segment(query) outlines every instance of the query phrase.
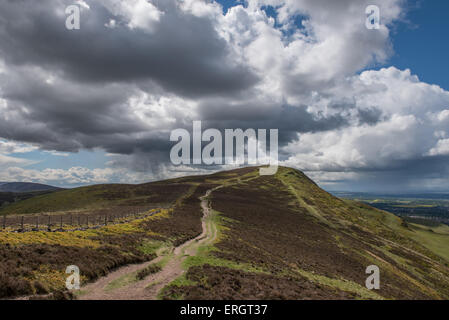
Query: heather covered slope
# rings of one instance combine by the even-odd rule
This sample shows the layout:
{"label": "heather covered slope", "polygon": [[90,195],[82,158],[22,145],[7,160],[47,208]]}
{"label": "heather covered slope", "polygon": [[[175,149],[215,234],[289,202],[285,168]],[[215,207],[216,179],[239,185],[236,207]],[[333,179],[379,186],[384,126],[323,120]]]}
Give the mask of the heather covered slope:
{"label": "heather covered slope", "polygon": [[[158,266],[166,273],[164,266],[171,259],[174,248],[201,234],[203,214],[199,197],[212,190],[208,198],[211,213],[205,224],[214,234],[213,240],[200,245],[196,253],[185,257],[181,265],[186,272],[163,288],[157,296],[166,299],[449,299],[449,231],[443,227],[430,228],[406,223],[395,216],[360,203],[339,199],[324,191],[298,170],[281,167],[275,176],[260,176],[257,168],[244,168],[202,176],[193,176],[140,185],[111,185],[95,186],[57,192],[22,201],[5,208],[3,213],[47,212],[112,206],[116,208],[131,203],[138,205],[144,204],[164,207],[161,212],[153,216],[90,230],[81,230],[73,232],[0,233],[0,297],[50,292],[64,289],[64,267],[70,264],[79,265],[84,281],[92,281],[125,264],[148,261],[158,256],[165,263]],[[379,266],[381,273],[381,289],[371,291],[365,288],[366,267],[373,264]],[[131,273],[107,285],[107,290],[125,290],[128,284],[139,280]],[[151,287],[150,277],[147,281],[144,286]]]}
{"label": "heather covered slope", "polygon": [[[220,227],[219,241],[202,252],[199,256],[188,259],[185,265],[188,271],[184,279],[165,289],[162,296],[166,298],[186,298],[190,299],[213,298],[257,298],[306,299],[316,298],[373,299],[447,299],[449,295],[449,273],[447,256],[442,253],[441,247],[449,248],[448,234],[440,233],[439,250],[420,241],[416,230],[393,215],[358,203],[340,200],[325,192],[298,170],[281,168],[275,176],[254,176],[237,184],[231,184],[213,192],[211,199],[212,208],[217,212],[216,220]],[[365,287],[366,267],[373,264],[379,266],[381,273],[381,290],[368,291]]]}

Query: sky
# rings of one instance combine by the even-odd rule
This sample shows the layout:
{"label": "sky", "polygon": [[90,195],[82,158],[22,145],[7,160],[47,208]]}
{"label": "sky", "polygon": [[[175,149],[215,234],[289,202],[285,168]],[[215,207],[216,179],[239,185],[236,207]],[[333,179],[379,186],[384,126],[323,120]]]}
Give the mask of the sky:
{"label": "sky", "polygon": [[[171,131],[180,127],[191,131],[193,121],[201,120],[204,128],[231,129],[279,129],[280,164],[302,170],[326,190],[401,192],[449,191],[449,45],[446,37],[449,26],[449,2],[442,0],[423,1],[387,0],[249,0],[245,1],[159,0],[93,0],[75,1],[81,11],[80,30],[67,30],[65,10],[74,0],[24,0],[0,2],[0,181],[29,181],[68,187],[101,183],[138,183],[190,174],[206,173],[229,168],[203,165],[174,166],[169,156],[174,143],[169,140]],[[380,29],[370,30],[365,27],[365,7],[375,4],[380,8]]]}

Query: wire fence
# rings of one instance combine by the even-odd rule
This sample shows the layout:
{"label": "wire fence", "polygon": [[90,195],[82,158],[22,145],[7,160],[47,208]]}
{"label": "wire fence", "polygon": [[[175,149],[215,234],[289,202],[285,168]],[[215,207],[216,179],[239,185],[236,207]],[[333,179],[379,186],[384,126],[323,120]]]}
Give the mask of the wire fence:
{"label": "wire fence", "polygon": [[97,228],[111,224],[125,223],[137,219],[141,219],[158,213],[162,210],[154,207],[117,207],[105,209],[100,209],[87,212],[68,212],[60,214],[38,214],[16,215],[5,216],[0,217],[0,231],[7,232],[35,232],[39,231],[58,232],[92,229]]}

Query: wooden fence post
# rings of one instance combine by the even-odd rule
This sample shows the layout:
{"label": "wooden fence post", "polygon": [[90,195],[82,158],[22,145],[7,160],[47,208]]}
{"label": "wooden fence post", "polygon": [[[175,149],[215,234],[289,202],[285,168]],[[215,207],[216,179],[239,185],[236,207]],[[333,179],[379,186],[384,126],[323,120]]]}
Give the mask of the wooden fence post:
{"label": "wooden fence post", "polygon": [[49,215],[48,218],[48,230],[52,229],[51,228],[51,215]]}
{"label": "wooden fence post", "polygon": [[39,216],[36,216],[36,231],[39,231]]}
{"label": "wooden fence post", "polygon": [[60,218],[60,229],[63,229],[63,215],[61,215]]}
{"label": "wooden fence post", "polygon": [[21,219],[21,230],[24,231],[24,216],[22,216]]}
{"label": "wooden fence post", "polygon": [[4,215],[3,218],[3,229],[6,229],[6,215]]}

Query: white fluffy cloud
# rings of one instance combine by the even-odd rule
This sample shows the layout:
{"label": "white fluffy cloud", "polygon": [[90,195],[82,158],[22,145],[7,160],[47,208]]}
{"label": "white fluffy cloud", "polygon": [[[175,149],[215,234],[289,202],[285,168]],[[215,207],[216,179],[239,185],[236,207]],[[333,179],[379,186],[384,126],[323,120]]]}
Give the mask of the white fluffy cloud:
{"label": "white fluffy cloud", "polygon": [[439,139],[436,144],[435,147],[431,148],[427,153],[429,156],[448,155],[449,155],[449,139]]}
{"label": "white fluffy cloud", "polygon": [[[127,26],[131,29],[137,28],[151,32],[156,24],[159,22],[161,17],[164,13],[158,10],[158,9],[151,1],[145,0],[130,0],[126,1],[114,0],[101,0],[104,6],[115,16],[121,16],[125,18],[127,22]],[[115,27],[115,20],[109,20],[109,27]]]}
{"label": "white fluffy cloud", "polygon": [[135,183],[144,182],[149,180],[153,177],[131,172],[123,168],[119,169],[106,168],[104,169],[90,169],[83,167],[72,167],[68,169],[51,169],[51,168],[40,170],[27,169],[20,167],[11,166],[1,172],[0,173],[0,181],[19,181],[54,184],[68,186],[88,184],[97,184],[114,182],[117,183]]}
{"label": "white fluffy cloud", "polygon": [[27,144],[4,140],[0,140],[0,153],[3,154],[23,153],[27,153],[38,149],[37,147]]}
{"label": "white fluffy cloud", "polygon": [[29,160],[13,157],[0,154],[0,170],[4,170],[4,168],[7,168],[11,166],[15,166],[28,165],[34,163],[34,162]]}
{"label": "white fluffy cloud", "polygon": [[290,155],[286,163],[316,172],[332,172],[386,170],[395,168],[403,161],[420,159],[424,162],[426,157],[449,154],[449,142],[445,137],[449,135],[448,118],[449,93],[435,85],[430,85],[419,81],[418,77],[411,74],[409,69],[403,71],[392,67],[375,71],[366,71],[357,76],[350,77],[343,84],[332,90],[332,95],[325,98],[325,102],[318,100],[316,105],[310,107],[316,113],[334,112],[327,109],[332,101],[349,100],[361,110],[373,108],[381,112],[380,121],[374,124],[355,125],[328,132],[306,133],[299,136],[298,140],[290,143],[284,150]]}

